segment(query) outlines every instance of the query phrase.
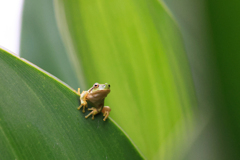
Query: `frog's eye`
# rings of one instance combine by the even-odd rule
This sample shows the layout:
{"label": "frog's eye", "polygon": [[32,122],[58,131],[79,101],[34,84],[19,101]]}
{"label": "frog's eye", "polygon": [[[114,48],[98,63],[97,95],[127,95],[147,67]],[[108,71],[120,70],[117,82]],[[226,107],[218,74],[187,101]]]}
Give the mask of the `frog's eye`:
{"label": "frog's eye", "polygon": [[109,89],[110,88],[110,84],[108,84]]}
{"label": "frog's eye", "polygon": [[98,88],[99,86],[98,82],[97,84],[96,82],[93,86],[94,88]]}

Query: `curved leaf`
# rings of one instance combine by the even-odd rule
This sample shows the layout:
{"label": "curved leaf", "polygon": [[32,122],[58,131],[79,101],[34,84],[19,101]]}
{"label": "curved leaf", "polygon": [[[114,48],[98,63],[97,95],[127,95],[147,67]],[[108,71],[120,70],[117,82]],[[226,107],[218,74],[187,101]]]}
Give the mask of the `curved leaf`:
{"label": "curved leaf", "polygon": [[53,1],[45,0],[37,1],[39,0],[25,0],[24,5],[21,36],[21,40],[20,53],[21,57],[26,59],[47,71],[60,79],[68,84],[75,89],[80,86],[82,87],[84,85],[79,83],[77,77],[80,78],[79,73],[74,72],[72,64],[69,60],[68,55],[67,57],[66,51],[59,33],[58,29],[54,15],[53,5]]}
{"label": "curved leaf", "polygon": [[102,115],[96,116],[95,120],[90,119],[85,119],[83,113],[78,111],[77,108],[79,105],[79,96],[71,89],[50,75],[33,66],[27,62],[0,49],[0,138],[0,159],[89,159],[142,159],[142,157],[120,128],[118,128],[109,118],[105,123],[102,119]]}
{"label": "curved leaf", "polygon": [[[87,1],[83,0],[74,1],[72,0],[65,1],[61,0],[55,0],[56,11],[59,24],[65,44],[71,48],[70,57],[75,57],[73,62],[81,64],[89,87],[96,82],[102,83],[109,82],[114,90],[111,95],[107,98],[107,102],[112,109],[111,117],[120,125],[133,140],[146,157],[150,159],[179,159],[183,153],[187,139],[191,137],[188,131],[190,132],[194,123],[193,114],[193,109],[196,105],[195,96],[190,71],[181,36],[178,27],[164,7],[156,0],[104,0],[106,1],[92,0]],[[82,67],[77,67],[76,71]]]}

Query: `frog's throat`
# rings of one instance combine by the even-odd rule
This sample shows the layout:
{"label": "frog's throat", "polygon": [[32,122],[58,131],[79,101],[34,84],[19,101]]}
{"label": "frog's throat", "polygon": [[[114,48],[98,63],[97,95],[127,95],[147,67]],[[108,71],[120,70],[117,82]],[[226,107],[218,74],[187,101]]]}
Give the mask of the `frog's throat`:
{"label": "frog's throat", "polygon": [[97,91],[93,93],[89,93],[87,97],[87,100],[95,105],[98,103],[102,103],[107,96],[110,91],[111,90],[99,90],[101,91]]}
{"label": "frog's throat", "polygon": [[88,94],[87,99],[91,101],[98,101],[103,99],[107,96],[110,91],[111,90],[98,90],[100,91],[96,91],[92,93],[90,93]]}
{"label": "frog's throat", "polygon": [[107,95],[110,91],[110,89],[107,89],[103,90],[99,90],[89,93],[93,95],[98,94],[102,94],[102,95],[106,94]]}

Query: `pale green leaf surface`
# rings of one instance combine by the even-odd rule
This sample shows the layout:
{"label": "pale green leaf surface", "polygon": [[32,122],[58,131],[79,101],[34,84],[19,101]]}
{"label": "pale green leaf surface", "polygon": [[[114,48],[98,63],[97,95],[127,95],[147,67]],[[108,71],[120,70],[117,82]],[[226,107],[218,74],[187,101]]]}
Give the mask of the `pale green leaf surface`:
{"label": "pale green leaf surface", "polygon": [[60,0],[55,0],[56,13],[65,43],[74,45],[69,56],[77,59],[84,69],[84,75],[89,88],[96,82],[103,83],[107,82],[111,84],[112,92],[107,98],[106,102],[112,109],[111,116],[126,132],[133,140],[146,157],[150,159],[179,159],[184,152],[186,145],[191,139],[190,132],[194,123],[193,114],[193,110],[196,106],[195,96],[188,63],[179,30],[169,14],[158,1],[152,0],[107,0],[103,1],[97,0],[80,0],[76,1],[70,0],[66,1]]}
{"label": "pale green leaf surface", "polygon": [[21,42],[20,51],[20,55],[31,62],[47,71],[60,79],[75,89],[84,85],[82,83],[81,85],[77,79],[78,74],[73,70],[73,66],[68,57],[66,53],[66,50],[61,39],[57,26],[53,8],[53,0],[24,0],[24,6],[22,22]]}
{"label": "pale green leaf surface", "polygon": [[10,54],[0,48],[0,138],[0,159],[27,159],[31,160],[36,159],[85,159],[142,159],[141,156],[123,132],[109,118],[105,123],[102,119],[102,115],[95,116],[95,120],[85,118],[83,113],[77,110],[79,103],[79,96],[71,89],[47,73],[38,69],[26,61]]}

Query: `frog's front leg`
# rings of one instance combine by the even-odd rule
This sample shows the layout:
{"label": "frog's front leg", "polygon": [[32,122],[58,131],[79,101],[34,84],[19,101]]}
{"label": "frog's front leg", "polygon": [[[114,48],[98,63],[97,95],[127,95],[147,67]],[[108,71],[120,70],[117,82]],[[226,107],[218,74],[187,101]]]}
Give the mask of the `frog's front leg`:
{"label": "frog's front leg", "polygon": [[91,115],[92,115],[92,119],[94,120],[94,115],[98,114],[101,110],[101,108],[98,109],[93,107],[88,109],[89,110],[93,110],[86,116],[84,117],[87,118]]}
{"label": "frog's front leg", "polygon": [[108,106],[104,106],[102,110],[103,116],[105,116],[103,120],[104,121],[107,119],[111,110],[112,109]]}
{"label": "frog's front leg", "polygon": [[[83,112],[84,113],[85,112],[85,108],[89,107],[87,106],[87,102],[86,99],[88,92],[87,91],[83,91],[81,95],[80,96],[81,105],[78,107],[78,110],[82,109],[80,108],[83,107],[82,113]],[[80,89],[79,87],[78,92],[80,95]]]}

